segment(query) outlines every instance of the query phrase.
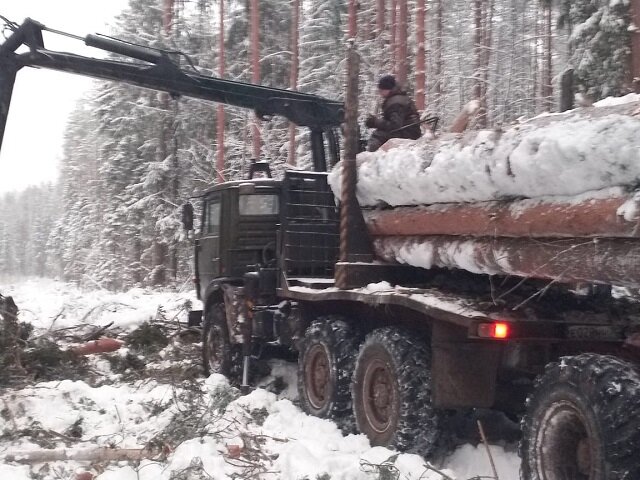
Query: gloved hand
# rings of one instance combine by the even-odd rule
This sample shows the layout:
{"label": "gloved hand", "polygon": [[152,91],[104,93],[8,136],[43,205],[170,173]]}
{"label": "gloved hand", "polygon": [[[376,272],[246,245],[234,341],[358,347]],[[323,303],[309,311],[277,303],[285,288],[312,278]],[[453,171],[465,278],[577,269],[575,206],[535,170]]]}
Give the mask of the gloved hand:
{"label": "gloved hand", "polygon": [[368,128],[375,128],[376,122],[376,116],[372,115],[368,115],[365,121],[365,126]]}

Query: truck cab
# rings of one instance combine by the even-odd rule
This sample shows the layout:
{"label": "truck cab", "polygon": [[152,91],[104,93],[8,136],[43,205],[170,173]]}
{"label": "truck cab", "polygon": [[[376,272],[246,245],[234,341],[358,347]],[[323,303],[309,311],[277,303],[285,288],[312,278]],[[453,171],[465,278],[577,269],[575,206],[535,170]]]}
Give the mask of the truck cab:
{"label": "truck cab", "polygon": [[205,300],[221,282],[241,283],[243,277],[247,272],[262,267],[275,267],[278,231],[280,223],[281,181],[269,179],[253,179],[246,181],[237,181],[220,184],[204,194],[202,200],[201,227],[196,235],[195,264],[199,298]]}
{"label": "truck cab", "polygon": [[[200,226],[195,235],[195,277],[197,293],[206,310],[218,291],[234,287],[242,287],[256,276],[260,285],[260,298],[252,298],[253,305],[277,303],[277,291],[292,285],[328,284],[333,282],[334,270],[339,251],[339,217],[337,204],[327,182],[327,173],[289,170],[282,180],[263,178],[226,182],[215,186],[201,196]],[[233,295],[247,294],[243,291]],[[232,302],[228,295],[226,302]]]}

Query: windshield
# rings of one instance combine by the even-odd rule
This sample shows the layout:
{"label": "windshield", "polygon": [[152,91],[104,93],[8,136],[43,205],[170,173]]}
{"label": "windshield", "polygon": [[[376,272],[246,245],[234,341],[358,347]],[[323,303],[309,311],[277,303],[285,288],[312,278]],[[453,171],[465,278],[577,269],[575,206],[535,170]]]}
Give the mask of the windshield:
{"label": "windshield", "polygon": [[271,194],[248,194],[239,196],[239,213],[243,216],[252,216],[277,215],[279,210],[278,196]]}

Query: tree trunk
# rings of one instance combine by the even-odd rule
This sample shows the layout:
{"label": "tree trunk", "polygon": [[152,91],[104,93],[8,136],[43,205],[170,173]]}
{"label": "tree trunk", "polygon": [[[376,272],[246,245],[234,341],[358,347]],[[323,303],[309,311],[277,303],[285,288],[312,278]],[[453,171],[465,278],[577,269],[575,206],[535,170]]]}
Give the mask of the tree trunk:
{"label": "tree trunk", "polygon": [[397,42],[397,80],[403,87],[407,87],[408,61],[408,7],[407,0],[397,0],[399,5],[398,31],[396,40]]}
{"label": "tree trunk", "polygon": [[538,113],[538,91],[539,85],[543,82],[540,80],[539,57],[539,53],[540,25],[538,9],[535,9],[535,16],[533,17],[535,22],[534,27],[534,35],[533,50],[531,54],[532,72],[531,92],[532,104],[534,113]]}
{"label": "tree trunk", "polygon": [[425,59],[425,35],[425,0],[418,0],[416,15],[416,46],[417,44],[416,61],[415,90],[416,107],[420,111],[424,111],[426,102],[425,99],[426,95],[425,88],[426,82]]}
{"label": "tree trunk", "polygon": [[552,35],[551,12],[551,0],[542,0],[543,30],[544,34],[542,60],[542,70],[540,86],[540,92],[543,109],[550,112],[553,108],[552,89]]}
{"label": "tree trunk", "polygon": [[385,30],[386,5],[385,0],[376,0],[376,33],[378,37],[382,35]]}
{"label": "tree trunk", "polygon": [[[260,24],[259,5],[259,0],[250,0],[250,28],[251,50],[251,60],[252,82],[259,85],[261,79],[260,64],[260,37],[259,28]],[[259,124],[259,119],[254,116],[252,123],[252,132],[253,158],[259,161],[261,148],[261,140]]]}
{"label": "tree trunk", "polygon": [[436,7],[436,35],[435,56],[436,54],[435,66],[436,70],[435,75],[435,80],[436,110],[438,114],[442,115],[443,95],[443,72],[444,68],[443,53],[443,37],[444,33],[443,10],[443,0],[437,0]]}
{"label": "tree trunk", "polygon": [[481,103],[482,109],[479,118],[479,127],[486,128],[489,122],[489,111],[488,98],[489,78],[490,62],[492,49],[493,33],[493,19],[495,0],[483,0],[484,7],[482,33],[483,40],[482,69],[482,88]]}
{"label": "tree trunk", "polygon": [[[218,183],[224,182],[225,156],[225,112],[223,103],[217,104],[216,129],[217,144],[216,159],[216,178]],[[220,78],[224,78],[225,74],[225,50],[224,43],[225,39],[224,20],[224,0],[220,0],[219,11],[219,36],[218,41],[219,45],[218,52],[218,60],[219,64],[218,73]]]}
{"label": "tree trunk", "polygon": [[398,17],[397,13],[398,7],[398,0],[391,0],[391,15],[390,24],[391,34],[390,45],[391,59],[392,73],[397,74],[398,50],[397,52],[398,31],[398,27],[397,23]]}
{"label": "tree trunk", "polygon": [[163,14],[162,19],[163,17],[163,26],[165,35],[169,35],[171,32],[171,28],[173,20],[174,0],[164,0]]}
{"label": "tree trunk", "polygon": [[348,28],[347,35],[349,39],[353,39],[355,40],[358,33],[357,24],[357,13],[359,5],[353,1],[349,0],[348,9]]}
{"label": "tree trunk", "polygon": [[634,28],[631,32],[631,72],[633,89],[636,93],[640,93],[640,0],[630,0],[630,9],[631,21]]}
{"label": "tree trunk", "polygon": [[484,52],[485,46],[485,33],[483,28],[484,22],[484,10],[485,0],[474,0],[474,64],[474,78],[473,97],[480,103],[481,109],[478,115],[478,128],[486,128],[486,98],[484,94],[485,90],[483,83],[485,64],[485,56]]}
{"label": "tree trunk", "polygon": [[[297,89],[299,68],[299,30],[300,4],[299,0],[292,0],[292,18],[290,38],[291,44],[291,54],[290,87],[293,91]],[[296,166],[296,125],[290,122],[289,129],[289,144],[288,161],[289,165]]]}
{"label": "tree trunk", "polygon": [[[151,281],[153,285],[166,285],[167,279],[167,272],[170,268],[171,260],[169,253],[169,249],[164,239],[159,238],[159,232],[156,231],[153,238],[151,259],[152,263],[152,276]],[[171,114],[169,110],[170,98],[166,92],[160,92],[160,98],[161,109],[163,112],[163,117],[156,161],[163,162],[167,159],[170,151],[170,146],[173,134],[173,126],[175,122],[175,115]],[[173,18],[174,0],[164,0],[162,17],[163,21],[163,33],[168,38],[171,34],[171,29]],[[173,180],[170,175],[177,176],[177,172],[164,174],[161,186],[159,188],[159,194],[163,190],[170,191],[173,187]]]}

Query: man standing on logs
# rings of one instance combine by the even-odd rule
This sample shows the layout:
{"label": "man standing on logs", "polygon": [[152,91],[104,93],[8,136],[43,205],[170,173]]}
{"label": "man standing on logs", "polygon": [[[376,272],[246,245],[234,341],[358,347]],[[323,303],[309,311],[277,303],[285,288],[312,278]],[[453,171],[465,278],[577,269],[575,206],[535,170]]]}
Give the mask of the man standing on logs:
{"label": "man standing on logs", "polygon": [[391,138],[398,138],[417,139],[421,136],[420,119],[414,103],[409,97],[405,91],[401,89],[392,75],[383,75],[378,82],[379,93],[384,100],[382,106],[382,116],[368,115],[365,124],[368,128],[375,128],[368,142],[368,151],[372,152],[377,150]]}

